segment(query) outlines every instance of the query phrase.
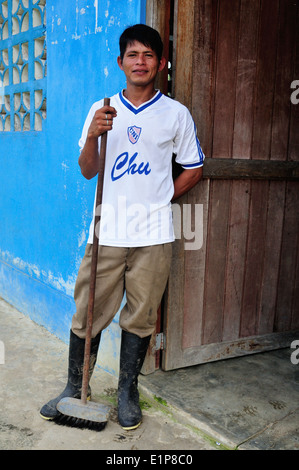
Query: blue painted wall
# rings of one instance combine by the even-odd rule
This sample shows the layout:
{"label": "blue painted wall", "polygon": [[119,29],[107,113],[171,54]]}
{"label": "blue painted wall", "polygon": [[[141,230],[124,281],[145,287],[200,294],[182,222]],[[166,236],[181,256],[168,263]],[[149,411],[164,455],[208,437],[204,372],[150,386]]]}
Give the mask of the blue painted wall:
{"label": "blue painted wall", "polygon": [[[75,310],[73,291],[78,270],[85,248],[91,216],[96,179],[89,181],[84,179],[78,166],[78,142],[86,115],[93,102],[105,96],[112,95],[125,85],[124,75],[117,67],[118,39],[125,26],[145,21],[145,0],[69,0],[65,1],[47,0],[47,117],[40,132],[0,132],[0,139],[0,201],[1,219],[0,242],[0,295],[37,323],[44,326],[64,341],[68,341],[71,318]],[[100,365],[112,372],[117,372],[120,331],[117,317],[105,333],[101,348]]]}

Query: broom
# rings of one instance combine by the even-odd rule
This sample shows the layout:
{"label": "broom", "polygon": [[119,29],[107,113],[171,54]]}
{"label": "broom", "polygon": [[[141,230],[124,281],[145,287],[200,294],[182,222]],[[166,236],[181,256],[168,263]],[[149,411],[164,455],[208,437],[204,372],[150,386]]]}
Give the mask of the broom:
{"label": "broom", "polygon": [[[57,409],[61,414],[60,424],[63,424],[74,427],[85,428],[100,431],[106,426],[109,416],[110,407],[109,406],[87,400],[88,387],[89,381],[89,370],[93,317],[95,294],[96,277],[98,253],[98,248],[99,242],[97,232],[97,226],[100,220],[100,215],[95,214],[94,227],[92,256],[87,319],[87,323],[85,343],[83,373],[81,399],[72,398],[68,397],[61,399],[57,405]],[[107,140],[107,131],[101,137],[98,179],[97,184],[96,209],[102,202],[103,182],[104,176],[106,152]],[[104,102],[105,106],[110,104],[110,99],[105,97]]]}

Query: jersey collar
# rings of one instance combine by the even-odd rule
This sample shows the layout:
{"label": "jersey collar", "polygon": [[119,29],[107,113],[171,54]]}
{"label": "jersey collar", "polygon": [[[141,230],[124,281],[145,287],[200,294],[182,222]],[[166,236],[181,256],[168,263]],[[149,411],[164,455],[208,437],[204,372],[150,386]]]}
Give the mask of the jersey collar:
{"label": "jersey collar", "polygon": [[119,97],[122,103],[131,111],[135,114],[138,114],[153,104],[157,101],[163,96],[159,89],[152,99],[148,101],[137,108],[128,100],[124,97],[123,92],[124,91],[119,92]]}

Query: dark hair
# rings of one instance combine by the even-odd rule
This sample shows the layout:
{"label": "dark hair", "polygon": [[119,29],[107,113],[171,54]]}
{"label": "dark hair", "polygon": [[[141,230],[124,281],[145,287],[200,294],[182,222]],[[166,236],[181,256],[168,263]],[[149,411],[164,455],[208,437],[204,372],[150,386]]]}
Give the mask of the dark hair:
{"label": "dark hair", "polygon": [[139,42],[146,46],[150,47],[157,55],[159,62],[162,56],[163,50],[163,43],[159,33],[154,29],[146,25],[142,24],[136,24],[136,25],[129,27],[124,31],[120,37],[119,41],[120,53],[121,61],[123,59],[127,46],[131,44],[135,41]]}

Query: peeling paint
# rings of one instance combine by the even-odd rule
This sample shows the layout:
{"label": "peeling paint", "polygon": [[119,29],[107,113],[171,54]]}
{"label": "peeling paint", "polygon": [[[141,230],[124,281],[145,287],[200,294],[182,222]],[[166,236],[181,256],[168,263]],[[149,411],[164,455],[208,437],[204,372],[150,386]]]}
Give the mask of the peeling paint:
{"label": "peeling paint", "polygon": [[95,0],[94,4],[95,10],[95,34],[98,30],[98,0]]}
{"label": "peeling paint", "polygon": [[77,35],[77,33],[76,33],[72,35],[72,39],[79,40],[81,37],[81,35]]}
{"label": "peeling paint", "polygon": [[[65,280],[60,273],[56,273],[55,275],[50,271],[41,270],[40,267],[35,264],[30,264],[18,257],[14,257],[12,254],[7,251],[0,251],[0,256],[6,263],[27,274],[34,277],[40,281],[45,283],[69,296],[73,296],[74,289],[77,275],[76,273],[69,275]],[[81,233],[81,239],[83,238]]]}
{"label": "peeling paint", "polygon": [[62,291],[67,295],[72,296],[74,291],[76,280],[76,275],[69,276],[66,280],[60,275],[58,278],[53,276],[51,286],[57,289],[58,290]]}
{"label": "peeling paint", "polygon": [[85,230],[82,230],[81,234],[79,235],[78,242],[78,247],[81,247],[84,243],[85,242],[87,237],[86,234]]}
{"label": "peeling paint", "polygon": [[64,161],[63,163],[62,161],[61,166],[63,170],[68,170],[69,168],[69,167]]}
{"label": "peeling paint", "polygon": [[[60,38],[62,32],[65,36],[65,37],[60,40],[63,42],[70,38],[74,40],[78,40],[86,36],[105,32],[106,34],[108,32],[108,28],[121,26],[121,15],[115,15],[115,7],[110,10],[110,1],[105,1],[95,0],[89,5],[81,6],[82,0],[75,0],[72,14],[67,18],[64,17],[61,10],[56,10],[52,6],[51,25],[51,33],[57,33]],[[66,37],[67,32],[71,33]]]}

